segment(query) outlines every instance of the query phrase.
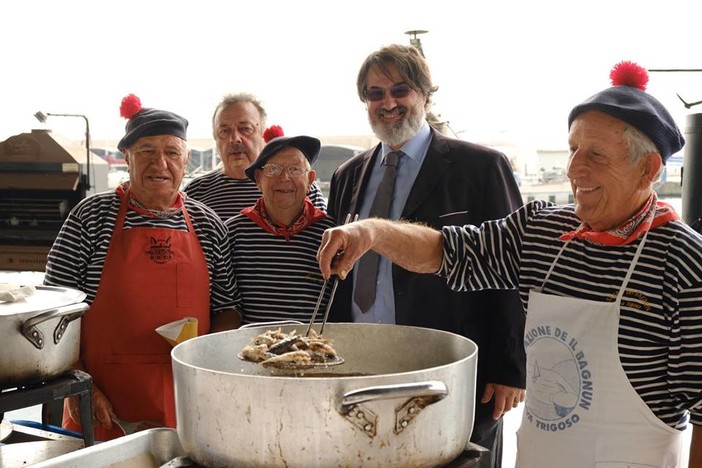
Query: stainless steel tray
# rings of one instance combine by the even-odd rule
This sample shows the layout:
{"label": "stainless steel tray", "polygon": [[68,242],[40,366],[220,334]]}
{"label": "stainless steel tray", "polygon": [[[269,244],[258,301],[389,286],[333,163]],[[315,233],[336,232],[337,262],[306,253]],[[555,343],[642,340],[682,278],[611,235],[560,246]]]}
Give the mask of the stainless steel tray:
{"label": "stainless steel tray", "polygon": [[168,428],[154,428],[78,450],[62,455],[32,466],[38,468],[54,467],[59,468],[106,468],[114,465],[127,467],[148,466],[159,466],[177,457],[186,455],[180,443],[176,430]]}

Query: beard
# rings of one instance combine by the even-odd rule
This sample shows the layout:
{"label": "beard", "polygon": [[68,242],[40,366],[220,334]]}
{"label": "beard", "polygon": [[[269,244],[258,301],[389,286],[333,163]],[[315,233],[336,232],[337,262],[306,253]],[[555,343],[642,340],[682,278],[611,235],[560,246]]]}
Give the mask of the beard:
{"label": "beard", "polygon": [[[369,122],[374,133],[379,140],[392,147],[397,147],[409,140],[417,134],[425,119],[425,113],[422,105],[417,105],[409,108],[400,105],[389,111],[379,108],[375,115],[369,114]],[[395,113],[401,114],[402,118],[396,122],[384,123],[381,118],[384,114]]]}

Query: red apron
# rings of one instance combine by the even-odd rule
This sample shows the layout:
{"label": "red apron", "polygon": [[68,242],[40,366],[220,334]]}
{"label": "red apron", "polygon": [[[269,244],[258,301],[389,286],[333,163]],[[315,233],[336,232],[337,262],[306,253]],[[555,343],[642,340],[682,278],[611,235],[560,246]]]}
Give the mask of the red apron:
{"label": "red apron", "polygon": [[[122,200],[113,235],[108,251],[95,300],[81,322],[81,357],[94,382],[107,396],[117,417],[130,422],[149,420],[174,428],[176,424],[173,378],[170,353],[172,348],[155,330],[158,326],[187,317],[198,318],[198,335],[206,334],[210,328],[209,277],[205,257],[185,206],[182,209],[188,228],[188,232],[164,228],[139,227],[123,230],[129,198],[127,193]],[[95,426],[95,437],[99,440],[108,440],[124,435],[114,423],[110,431]],[[72,421],[64,408],[63,427],[81,432],[81,428]]]}

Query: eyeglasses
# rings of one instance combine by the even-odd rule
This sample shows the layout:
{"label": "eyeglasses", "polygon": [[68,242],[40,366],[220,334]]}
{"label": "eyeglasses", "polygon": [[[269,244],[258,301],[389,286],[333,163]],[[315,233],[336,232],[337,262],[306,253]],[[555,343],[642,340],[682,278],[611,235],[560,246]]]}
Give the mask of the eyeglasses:
{"label": "eyeglasses", "polygon": [[284,168],[283,166],[276,164],[266,164],[260,168],[267,177],[277,177],[281,175],[284,169],[291,178],[297,178],[301,177],[308,172],[308,169],[295,165],[288,166]]}
{"label": "eyeglasses", "polygon": [[[412,89],[408,84],[404,83],[399,83],[401,84],[396,84],[390,87],[389,90],[391,96],[396,99],[403,98],[408,96]],[[385,98],[386,93],[386,89],[378,87],[371,87],[364,90],[364,94],[365,98],[369,101],[379,101]]]}

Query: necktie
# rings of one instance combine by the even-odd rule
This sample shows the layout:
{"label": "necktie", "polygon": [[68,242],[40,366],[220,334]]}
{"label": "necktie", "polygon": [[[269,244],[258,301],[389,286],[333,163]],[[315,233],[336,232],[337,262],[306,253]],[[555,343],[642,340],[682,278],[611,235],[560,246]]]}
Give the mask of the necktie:
{"label": "necktie", "polygon": [[[368,251],[359,261],[357,268],[357,279],[354,300],[364,314],[375,301],[379,261],[379,255],[373,251]],[[404,154],[400,151],[394,151],[387,154],[385,158],[385,170],[371,207],[368,217],[388,218],[394,190],[397,167],[400,157]]]}

